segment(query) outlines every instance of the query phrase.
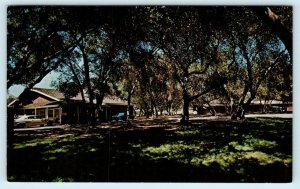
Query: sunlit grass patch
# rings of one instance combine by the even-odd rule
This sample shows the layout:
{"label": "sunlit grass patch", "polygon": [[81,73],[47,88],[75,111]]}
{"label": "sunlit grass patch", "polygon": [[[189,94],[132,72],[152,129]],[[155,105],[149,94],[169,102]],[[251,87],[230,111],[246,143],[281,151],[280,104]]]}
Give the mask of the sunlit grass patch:
{"label": "sunlit grass patch", "polygon": [[72,147],[68,146],[63,146],[59,148],[55,148],[45,151],[46,152],[42,152],[42,154],[48,154],[46,155],[51,154],[65,153],[70,152],[70,151]]}
{"label": "sunlit grass patch", "polygon": [[14,147],[16,149],[24,148],[29,147],[46,146],[50,146],[55,145],[59,143],[72,143],[79,139],[78,137],[67,137],[65,138],[41,138],[28,141],[25,141],[21,143],[16,143]]}
{"label": "sunlit grass patch", "polygon": [[155,160],[163,159],[176,160],[180,162],[184,161],[185,163],[187,158],[188,159],[192,158],[192,156],[199,154],[204,149],[202,148],[201,147],[201,143],[195,144],[185,144],[184,141],[178,141],[174,143],[164,144],[158,147],[147,147],[143,149],[142,150],[143,155],[150,159]]}
{"label": "sunlit grass patch", "polygon": [[193,136],[201,134],[201,131],[199,130],[193,129],[195,130],[179,130],[174,132],[177,136],[181,136],[186,137]]}
{"label": "sunlit grass patch", "polygon": [[262,149],[269,149],[274,148],[277,146],[277,142],[275,141],[270,141],[262,139],[254,138],[249,137],[251,136],[246,136],[243,141],[242,143],[236,142],[238,141],[233,141],[229,143],[229,146],[233,147],[235,150],[242,151],[250,151]]}
{"label": "sunlit grass patch", "polygon": [[254,126],[258,126],[258,127],[262,126],[267,127],[275,127],[281,125],[279,126],[284,127],[289,126],[292,121],[291,119],[281,119],[265,118],[251,118],[247,120],[247,122],[254,125]]}
{"label": "sunlit grass patch", "polygon": [[94,135],[90,136],[81,136],[73,137],[75,136],[70,136],[63,138],[42,138],[26,141],[20,143],[16,143],[14,146],[15,149],[18,149],[30,147],[46,146],[50,147],[55,145],[56,146],[65,145],[75,143],[80,143],[80,141],[85,139],[89,140],[89,138],[95,138],[93,139],[98,140],[99,143],[103,142],[104,136],[100,135]]}
{"label": "sunlit grass patch", "polygon": [[195,166],[209,166],[214,163],[219,164],[220,168],[225,170],[231,164],[232,164],[237,160],[242,157],[245,153],[237,152],[230,152],[227,146],[221,149],[215,149],[215,148],[208,150],[202,147],[203,143],[193,144],[187,144],[182,141],[178,141],[177,143],[165,144],[158,147],[148,147],[143,149],[142,151],[145,156],[153,160],[159,160],[166,159],[176,161],[179,163],[187,164]]}
{"label": "sunlit grass patch", "polygon": [[264,149],[268,148],[270,148],[268,149],[273,148],[277,146],[277,142],[275,141],[270,141],[262,139],[254,138],[249,138],[245,140],[245,143],[254,148],[255,149],[260,149],[264,148]]}
{"label": "sunlit grass patch", "polygon": [[219,165],[219,166],[222,170],[226,170],[230,165],[234,164],[242,157],[244,153],[242,152],[235,153],[227,151],[228,150],[221,150],[220,152],[212,154],[205,154],[203,158],[202,159],[201,164],[206,166],[210,166],[214,163]]}
{"label": "sunlit grass patch", "polygon": [[15,149],[18,149],[30,147],[35,147],[41,145],[50,145],[58,139],[43,138],[45,139],[35,139],[30,141],[26,141],[21,143],[16,143],[14,146]]}
{"label": "sunlit grass patch", "polygon": [[[232,167],[241,167],[241,162],[244,160],[249,159],[247,160],[255,159],[259,165],[263,165],[272,164],[278,162],[290,165],[292,162],[291,156],[278,153],[274,154],[268,154],[259,150],[276,148],[277,144],[276,141],[270,141],[256,138],[252,138],[246,135],[241,143],[234,141],[230,142],[226,145],[220,148],[212,147],[215,145],[211,144],[210,145],[212,148],[207,149],[204,142],[194,141],[194,143],[187,143],[184,141],[179,141],[171,143],[164,144],[157,147],[148,147],[142,148],[142,154],[149,159],[158,161],[163,159],[175,161],[179,163],[187,164],[195,166],[207,166],[218,165],[220,169],[228,171]],[[135,147],[141,148],[141,145],[136,145]],[[238,172],[239,168],[235,171]]]}
{"label": "sunlit grass patch", "polygon": [[43,156],[41,159],[45,161],[47,161],[56,160],[57,158],[57,156],[56,155],[52,155],[50,156]]}
{"label": "sunlit grass patch", "polygon": [[271,164],[275,162],[280,162],[283,160],[279,158],[272,155],[269,155],[265,153],[258,151],[254,151],[256,152],[249,152],[243,157],[246,159],[254,159],[258,161],[260,165],[264,165]]}
{"label": "sunlit grass patch", "polygon": [[233,141],[229,143],[229,146],[232,146],[235,150],[242,151],[251,151],[255,149],[247,144],[243,145],[240,145],[237,141]]}

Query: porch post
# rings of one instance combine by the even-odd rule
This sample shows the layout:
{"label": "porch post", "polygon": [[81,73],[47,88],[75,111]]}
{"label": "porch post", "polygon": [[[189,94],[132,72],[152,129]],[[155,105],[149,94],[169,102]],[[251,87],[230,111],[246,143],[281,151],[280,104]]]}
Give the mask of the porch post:
{"label": "porch post", "polygon": [[62,108],[59,108],[59,122],[61,125],[62,121]]}

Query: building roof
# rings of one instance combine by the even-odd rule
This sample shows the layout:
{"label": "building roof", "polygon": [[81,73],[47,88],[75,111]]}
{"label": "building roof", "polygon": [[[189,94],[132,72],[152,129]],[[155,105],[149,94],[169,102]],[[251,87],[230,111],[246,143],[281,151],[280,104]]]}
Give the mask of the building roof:
{"label": "building roof", "polygon": [[62,100],[64,99],[64,95],[63,93],[59,91],[54,89],[38,88],[34,88],[30,90],[33,91],[49,97],[57,101]]}
{"label": "building roof", "polygon": [[[273,104],[271,105],[278,104],[283,104],[283,101],[275,100],[270,100],[266,102],[268,103],[266,104]],[[252,102],[251,104],[264,104],[264,101],[255,100],[253,101]]]}
{"label": "building roof", "polygon": [[[64,100],[65,98],[63,93],[55,89],[38,88],[34,88],[30,91],[36,92],[43,95],[53,99],[53,100],[58,101]],[[103,100],[102,105],[127,105],[127,102],[115,96],[106,96]],[[71,98],[71,100],[80,101],[82,100],[82,97],[80,93],[79,92],[76,96]],[[87,103],[88,101],[89,103],[89,99],[87,94],[85,92],[84,97]],[[94,103],[96,103],[96,100],[94,100]]]}
{"label": "building roof", "polygon": [[103,105],[127,105],[127,101],[125,101],[117,97],[113,96],[108,96],[104,98],[102,104]]}
{"label": "building roof", "polygon": [[[217,99],[210,101],[210,105],[215,106],[223,106],[224,104],[223,102]],[[271,105],[284,104],[284,102],[279,100],[269,100],[268,99],[267,104]],[[260,105],[265,103],[264,101],[254,100],[251,103],[251,105]],[[289,103],[291,103],[290,101]]]}
{"label": "building roof", "polygon": [[[31,108],[40,106],[44,106],[53,105],[59,102],[64,100],[65,98],[63,93],[55,89],[39,88],[32,88],[31,91],[47,97],[53,100],[49,102],[41,104],[29,104],[23,107],[27,108]],[[103,100],[102,104],[103,106],[118,105],[127,105],[127,101],[121,99],[115,96],[106,96]],[[71,98],[71,100],[77,101],[81,101],[82,99],[82,97],[80,93],[79,92],[76,96]],[[85,92],[84,97],[86,102],[89,103],[89,99],[87,94]],[[17,101],[15,100],[9,104],[8,107],[11,107]],[[96,104],[96,100],[92,101]]]}

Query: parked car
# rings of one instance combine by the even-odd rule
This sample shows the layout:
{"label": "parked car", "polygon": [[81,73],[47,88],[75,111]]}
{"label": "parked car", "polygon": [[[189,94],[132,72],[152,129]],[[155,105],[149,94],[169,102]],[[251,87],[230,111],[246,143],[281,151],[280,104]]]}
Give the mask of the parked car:
{"label": "parked car", "polygon": [[269,108],[269,112],[278,113],[283,112],[283,108],[279,106],[270,106]]}
{"label": "parked car", "polygon": [[22,116],[17,116],[17,117],[14,121],[16,127],[27,127],[40,126],[44,126],[48,124],[48,119],[44,118],[38,118],[37,116],[33,115],[20,115]]}
{"label": "parked car", "polygon": [[116,114],[117,115],[112,116],[112,120],[116,120],[117,121],[122,120],[126,120],[126,116],[124,112],[120,112]]}

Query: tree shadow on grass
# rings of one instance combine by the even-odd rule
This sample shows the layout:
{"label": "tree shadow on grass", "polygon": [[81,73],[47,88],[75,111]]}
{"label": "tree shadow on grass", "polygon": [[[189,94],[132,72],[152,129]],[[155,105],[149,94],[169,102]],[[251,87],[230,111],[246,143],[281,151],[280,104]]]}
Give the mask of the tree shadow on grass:
{"label": "tree shadow on grass", "polygon": [[[287,182],[291,182],[292,128],[292,120],[264,119],[249,119],[243,122],[211,121],[199,123],[194,123],[190,126],[182,127],[164,121],[161,127],[146,127],[106,129],[92,128],[88,132],[75,130],[59,131],[55,136],[66,136],[64,137],[43,137],[22,142],[18,138],[13,150],[8,156],[8,181],[52,181],[101,182]],[[146,126],[152,125],[146,122]]]}
{"label": "tree shadow on grass", "polygon": [[[120,143],[116,147],[121,149],[111,151],[117,152],[130,148],[129,144],[138,151],[133,154],[140,154],[131,166],[133,170],[127,172],[136,172],[135,176],[131,177],[124,175],[120,177],[115,176],[115,181],[144,181],[167,182],[291,182],[291,120],[280,121],[277,125],[268,124],[267,120],[249,120],[246,122],[226,122],[228,121],[209,122],[199,125],[193,125],[189,127],[184,127],[175,131],[165,131],[154,130],[145,133],[149,137],[145,137],[141,132],[122,133],[122,136],[117,136]],[[121,165],[115,167],[117,173],[123,169]],[[116,162],[120,162],[127,158],[122,157]],[[143,169],[135,169],[140,166]],[[126,147],[121,145],[126,143]],[[135,166],[140,162],[139,166]]]}

